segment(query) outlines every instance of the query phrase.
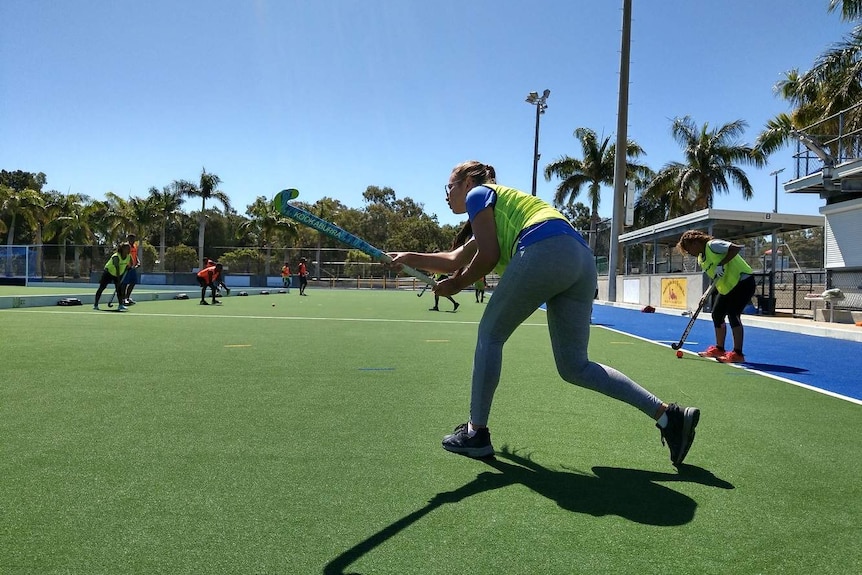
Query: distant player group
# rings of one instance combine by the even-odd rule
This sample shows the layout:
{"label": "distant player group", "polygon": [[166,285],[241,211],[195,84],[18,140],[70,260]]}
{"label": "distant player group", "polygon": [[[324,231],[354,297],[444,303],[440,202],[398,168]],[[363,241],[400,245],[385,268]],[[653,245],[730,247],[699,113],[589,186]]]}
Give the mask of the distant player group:
{"label": "distant player group", "polygon": [[[299,261],[298,267],[299,291],[299,296],[307,296],[306,291],[308,283],[308,278],[307,259],[303,256]],[[289,262],[285,261],[281,271],[282,284],[287,293],[290,293],[291,283],[292,283],[291,274],[291,270]]]}
{"label": "distant player group", "polygon": [[210,305],[206,300],[206,292],[209,287],[212,294],[211,301],[213,305],[220,305],[221,301],[216,297],[221,287],[223,287],[228,295],[230,295],[230,290],[224,282],[223,265],[207,258],[204,266],[201,270],[197,272],[197,281],[201,288],[201,294],[200,305]]}
{"label": "distant player group", "polygon": [[[141,266],[138,254],[139,246],[135,234],[129,234],[126,241],[121,243],[105,264],[95,297],[93,309],[98,311],[101,297],[108,285],[113,285],[119,301],[117,311],[125,311],[136,302],[130,297],[138,279],[137,268]],[[231,291],[224,281],[224,268],[222,264],[206,257],[201,268],[195,275],[201,290],[200,305],[221,305],[221,301],[217,298],[221,293],[222,287],[229,296]],[[299,259],[298,272],[300,296],[305,296],[308,283],[307,259],[303,257]],[[291,274],[289,262],[285,262],[281,272],[283,286],[290,294]],[[211,290],[211,300],[207,302],[206,291]],[[108,304],[110,308],[114,298],[113,294]]]}

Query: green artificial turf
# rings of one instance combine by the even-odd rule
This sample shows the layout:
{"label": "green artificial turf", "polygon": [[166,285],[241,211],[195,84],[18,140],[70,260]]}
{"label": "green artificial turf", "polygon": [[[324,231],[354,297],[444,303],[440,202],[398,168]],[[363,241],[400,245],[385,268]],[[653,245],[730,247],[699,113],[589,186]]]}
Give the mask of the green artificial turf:
{"label": "green artificial turf", "polygon": [[427,311],[434,297],[413,292],[310,290],[307,298],[292,294],[224,298],[224,306],[199,306],[195,300],[144,302],[123,313],[79,307],[0,310],[0,564],[1,574],[240,573],[318,574],[831,573],[862,573],[862,444],[862,407],[728,366],[687,356],[680,362],[668,348],[594,327],[590,355],[627,373],[664,400],[699,406],[703,412],[696,441],[682,470],[675,470],[650,418],[624,404],[562,382],[555,372],[543,312],[537,312],[509,341],[490,423],[497,459],[479,462],[442,451],[439,439],[467,417],[473,344],[483,305],[464,293],[458,313]]}

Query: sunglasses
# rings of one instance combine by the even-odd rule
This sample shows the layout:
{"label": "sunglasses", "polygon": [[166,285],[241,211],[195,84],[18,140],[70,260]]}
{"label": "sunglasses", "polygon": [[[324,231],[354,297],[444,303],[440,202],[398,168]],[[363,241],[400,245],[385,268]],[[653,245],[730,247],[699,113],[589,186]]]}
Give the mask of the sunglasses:
{"label": "sunglasses", "polygon": [[444,187],[446,195],[448,196],[451,192],[452,189],[459,183],[464,180],[455,180],[457,181],[451,183],[447,183]]}

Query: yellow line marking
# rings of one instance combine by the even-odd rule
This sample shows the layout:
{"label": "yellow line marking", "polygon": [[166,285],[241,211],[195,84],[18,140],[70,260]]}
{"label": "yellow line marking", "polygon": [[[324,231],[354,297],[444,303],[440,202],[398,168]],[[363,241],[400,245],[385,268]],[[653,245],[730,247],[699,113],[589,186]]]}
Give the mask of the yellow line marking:
{"label": "yellow line marking", "polygon": [[223,347],[230,348],[238,348],[251,347],[251,344],[227,344]]}

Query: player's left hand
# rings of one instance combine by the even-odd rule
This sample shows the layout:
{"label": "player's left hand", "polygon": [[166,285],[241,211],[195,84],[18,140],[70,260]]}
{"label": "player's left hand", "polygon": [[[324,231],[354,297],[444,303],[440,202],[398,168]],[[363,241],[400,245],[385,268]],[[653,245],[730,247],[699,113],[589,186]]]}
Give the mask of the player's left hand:
{"label": "player's left hand", "polygon": [[714,271],[714,277],[716,278],[720,278],[724,275],[725,271],[723,265],[717,265]]}

